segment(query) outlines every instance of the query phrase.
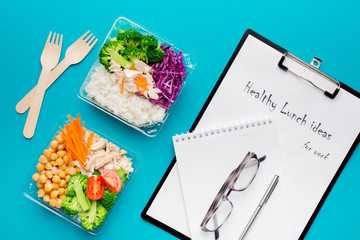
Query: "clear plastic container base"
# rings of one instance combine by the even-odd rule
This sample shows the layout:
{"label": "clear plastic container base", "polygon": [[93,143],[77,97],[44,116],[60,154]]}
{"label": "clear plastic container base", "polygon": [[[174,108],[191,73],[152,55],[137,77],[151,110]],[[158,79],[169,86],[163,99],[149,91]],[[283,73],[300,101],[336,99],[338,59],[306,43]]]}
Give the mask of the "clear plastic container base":
{"label": "clear plastic container base", "polygon": [[163,39],[159,37],[155,34],[138,25],[123,17],[119,17],[115,22],[109,32],[103,44],[108,42],[112,38],[116,37],[120,29],[123,30],[131,29],[136,30],[141,33],[145,35],[152,35],[157,38],[159,45],[164,44],[171,47],[177,53],[181,51],[183,52],[183,57],[186,68],[187,75],[182,86],[180,91],[174,103],[166,110],[164,118],[159,122],[150,125],[138,126],[125,120],[123,117],[117,115],[112,112],[107,108],[101,105],[88,95],[85,89],[91,80],[91,77],[97,67],[101,65],[98,56],[94,61],[89,72],[86,77],[79,90],[78,96],[83,100],[99,109],[122,122],[148,136],[153,137],[157,135],[162,128],[164,124],[175,104],[179,98],[183,90],[187,80],[188,80],[196,65],[196,61],[193,55],[170,42]]}
{"label": "clear plastic container base", "polygon": [[127,157],[132,159],[132,166],[134,170],[132,173],[129,173],[128,179],[118,194],[115,204],[113,208],[109,210],[105,220],[99,227],[91,231],[88,230],[83,227],[77,215],[68,215],[64,213],[64,207],[58,208],[52,206],[37,195],[39,189],[36,184],[36,181],[32,180],[32,175],[38,172],[36,168],[37,163],[40,156],[43,155],[43,150],[48,149],[51,141],[55,139],[56,135],[60,133],[59,127],[62,127],[69,122],[66,115],[59,119],[46,142],[41,150],[38,154],[34,156],[34,164],[31,168],[27,176],[24,181],[23,186],[23,192],[26,197],[36,203],[54,213],[64,219],[70,222],[76,226],[93,235],[100,233],[107,221],[119,201],[125,201],[123,196],[126,194],[126,189],[131,185],[131,181],[140,163],[140,159],[138,155],[134,152],[122,145],[98,132],[90,126],[85,123],[85,127],[89,130],[97,134],[101,137],[113,143],[122,149],[126,150],[128,152],[126,155]]}

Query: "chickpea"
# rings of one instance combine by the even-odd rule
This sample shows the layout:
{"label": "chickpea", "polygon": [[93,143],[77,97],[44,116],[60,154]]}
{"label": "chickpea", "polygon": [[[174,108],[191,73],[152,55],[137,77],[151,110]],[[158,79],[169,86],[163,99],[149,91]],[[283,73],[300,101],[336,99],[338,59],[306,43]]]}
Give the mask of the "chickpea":
{"label": "chickpea", "polygon": [[43,197],[45,195],[45,191],[43,189],[39,189],[38,192],[38,197]]}
{"label": "chickpea", "polygon": [[48,184],[45,184],[44,188],[45,192],[51,192],[53,189],[53,185],[50,183],[46,183]]}
{"label": "chickpea", "polygon": [[44,165],[40,163],[38,163],[36,167],[36,168],[39,172],[43,170],[44,169]]}
{"label": "chickpea", "polygon": [[49,202],[50,198],[51,197],[47,194],[45,195],[44,195],[43,199],[45,202]]}
{"label": "chickpea", "polygon": [[65,151],[61,150],[57,152],[57,156],[60,158],[63,158],[65,155]]}
{"label": "chickpea", "polygon": [[51,154],[51,151],[49,149],[45,149],[43,152],[43,153],[46,158],[50,158]]}
{"label": "chickpea", "polygon": [[57,148],[57,150],[64,150],[65,146],[64,144],[59,144]]}
{"label": "chickpea", "polygon": [[39,174],[45,174],[46,170],[45,169],[41,171],[40,170]]}
{"label": "chickpea", "polygon": [[60,183],[60,177],[58,175],[54,175],[52,179],[53,183]]}
{"label": "chickpea", "polygon": [[42,184],[44,184],[46,182],[47,178],[45,175],[46,174],[41,174],[39,178],[39,182]]}
{"label": "chickpea", "polygon": [[66,182],[68,182],[71,176],[70,175],[66,175],[65,178]]}
{"label": "chickpea", "polygon": [[[49,148],[48,150],[52,153],[55,153],[56,151],[57,150],[50,147]],[[51,157],[51,154],[50,155]],[[49,158],[50,158],[50,157],[49,156]]]}
{"label": "chickpea", "polygon": [[63,179],[64,177],[65,179],[65,173],[66,172],[63,171],[59,172],[58,176]]}
{"label": "chickpea", "polygon": [[69,159],[68,155],[65,155],[63,158],[65,164],[68,164],[69,163]]}
{"label": "chickpea", "polygon": [[56,161],[50,161],[50,163],[52,166],[56,166]]}
{"label": "chickpea", "polygon": [[58,191],[59,196],[61,196],[61,195],[65,194],[65,189],[63,188],[59,188]]}
{"label": "chickpea", "polygon": [[76,171],[74,167],[70,167],[67,171],[69,175],[73,175],[76,174]]}
{"label": "chickpea", "polygon": [[51,170],[47,170],[45,174],[47,178],[51,179],[53,176],[53,174]]}
{"label": "chickpea", "polygon": [[59,193],[59,191],[57,190],[52,190],[50,194],[50,198],[52,199],[56,199],[58,197]]}
{"label": "chickpea", "polygon": [[57,208],[61,208],[62,206],[62,200],[60,199],[56,199],[56,206]]}
{"label": "chickpea", "polygon": [[50,205],[54,207],[56,204],[56,199],[50,199],[49,202]]}
{"label": "chickpea", "polygon": [[51,154],[50,159],[50,160],[54,161],[58,158],[57,153],[56,154],[55,152]]}
{"label": "chickpea", "polygon": [[64,160],[63,159],[59,157],[59,158],[56,159],[56,165],[58,166],[62,166],[64,164]]}
{"label": "chickpea", "polygon": [[80,173],[81,171],[82,170],[78,167],[75,167],[77,173]]}
{"label": "chickpea", "polygon": [[39,189],[41,189],[45,186],[44,185],[42,182],[41,184],[39,180],[37,183],[38,184],[36,184]]}
{"label": "chickpea", "polygon": [[53,185],[53,190],[58,190],[59,188],[59,184],[57,183],[52,183]]}
{"label": "chickpea", "polygon": [[66,182],[68,182],[64,179],[61,179],[59,183],[59,187],[65,187],[66,186]]}
{"label": "chickpea", "polygon": [[45,164],[47,162],[47,158],[43,155],[42,154],[39,158],[39,161],[41,164]]}
{"label": "chickpea", "polygon": [[62,171],[66,171],[67,169],[67,167],[64,163],[63,165],[58,168],[62,170]]}
{"label": "chickpea", "polygon": [[61,144],[62,142],[63,144],[64,140],[62,136],[62,134],[61,136],[60,134],[56,136],[56,141]]}
{"label": "chickpea", "polygon": [[71,167],[75,167],[75,165],[74,161],[69,161],[68,166]]}
{"label": "chickpea", "polygon": [[52,184],[52,181],[49,179],[47,179],[45,183],[45,185],[48,184]]}
{"label": "chickpea", "polygon": [[45,169],[49,170],[53,168],[52,167],[51,163],[47,162],[45,165]]}
{"label": "chickpea", "polygon": [[36,174],[33,174],[32,178],[34,181],[38,181],[40,176],[39,173],[34,173]]}
{"label": "chickpea", "polygon": [[62,199],[65,197],[67,196],[64,194],[62,195],[61,196],[60,194],[59,199],[63,200]]}
{"label": "chickpea", "polygon": [[58,141],[54,140],[50,142],[50,146],[52,149],[56,149],[58,145]]}

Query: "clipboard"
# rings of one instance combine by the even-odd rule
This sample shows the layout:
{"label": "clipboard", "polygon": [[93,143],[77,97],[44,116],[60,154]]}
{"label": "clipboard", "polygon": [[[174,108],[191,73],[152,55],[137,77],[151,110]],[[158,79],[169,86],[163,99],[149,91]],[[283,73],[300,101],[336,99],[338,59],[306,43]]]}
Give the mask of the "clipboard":
{"label": "clipboard", "polygon": [[[217,82],[190,129],[190,132],[194,131],[198,126],[204,115],[219,89],[227,80],[224,81],[232,65],[243,48],[248,39],[255,39],[278,53],[279,57],[277,61],[277,68],[282,70],[283,74],[287,74],[290,83],[284,83],[284,85],[289,84],[307,85],[311,92],[310,94],[323,94],[329,103],[336,100],[341,95],[349,95],[360,104],[360,93],[342,83],[337,81],[320,71],[321,60],[318,58],[314,58],[310,65],[306,63],[289,52],[285,49],[274,43],[250,29],[248,29],[244,34]],[[304,238],[326,199],[360,140],[360,131],[356,131],[353,138],[346,148],[346,153],[331,176],[330,181],[326,184],[325,189],[319,196],[319,200],[316,204],[300,233],[298,236],[299,240]],[[168,177],[172,175],[176,175],[176,157],[171,162],[169,166],[161,180],[141,214],[142,218],[152,223],[177,237],[181,239],[190,239],[189,232],[185,230],[179,231],[177,227],[173,227],[165,222],[160,221],[149,212],[152,206],[155,202],[159,193],[167,181]],[[301,67],[307,69],[306,73],[310,73],[312,78],[299,73],[290,63],[296,63]],[[319,76],[323,80],[319,82],[313,80],[314,74]]]}

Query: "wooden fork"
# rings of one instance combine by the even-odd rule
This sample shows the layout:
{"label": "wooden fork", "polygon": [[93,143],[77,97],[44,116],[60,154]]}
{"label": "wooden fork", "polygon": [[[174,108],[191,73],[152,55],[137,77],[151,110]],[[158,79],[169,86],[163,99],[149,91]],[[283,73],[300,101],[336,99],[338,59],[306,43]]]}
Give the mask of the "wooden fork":
{"label": "wooden fork", "polygon": [[30,110],[26,120],[25,126],[23,131],[23,135],[27,138],[31,138],[34,134],[38,118],[47,84],[50,74],[51,70],[56,66],[59,60],[61,51],[63,35],[61,35],[59,40],[59,34],[54,33],[51,39],[52,32],[51,31],[48,37],[43,51],[41,56],[41,60],[42,70],[40,76],[34,95],[33,100],[31,104]]}
{"label": "wooden fork", "polygon": [[[90,31],[88,31],[82,36],[68,48],[65,54],[65,58],[52,70],[50,74],[49,81],[47,82],[46,89],[50,87],[65,70],[70,66],[78,63],[83,60],[93,47],[99,39],[95,39],[95,35],[91,38],[92,34],[88,35]],[[33,99],[36,87],[34,87],[16,106],[16,111],[21,114],[27,111],[31,104]]]}

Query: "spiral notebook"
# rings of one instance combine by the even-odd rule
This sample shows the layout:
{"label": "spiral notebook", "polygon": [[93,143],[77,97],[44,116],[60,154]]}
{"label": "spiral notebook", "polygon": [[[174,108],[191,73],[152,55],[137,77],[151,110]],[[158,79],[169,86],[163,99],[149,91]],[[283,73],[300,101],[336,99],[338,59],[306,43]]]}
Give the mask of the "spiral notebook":
{"label": "spiral notebook", "polygon": [[[314,58],[312,64],[308,64],[300,60],[283,48],[251,30],[247,30],[238,45],[208,98],[193,124],[190,130],[202,129],[226,123],[269,116],[275,119],[279,134],[280,147],[284,157],[284,168],[289,186],[289,196],[294,216],[296,239],[303,239],[342,171],[360,141],[360,93],[342,83],[336,81],[318,69],[321,63],[320,59]],[[147,220],[181,239],[190,239],[190,233],[180,183],[176,158],[174,158],[144,209],[141,216]]]}
{"label": "spiral notebook", "polygon": [[265,160],[260,163],[259,169],[253,181],[244,192],[233,192],[228,196],[234,207],[229,218],[219,230],[220,239],[234,240],[238,239],[262,197],[275,174],[279,176],[279,181],[273,193],[256,218],[246,235],[247,240],[268,239],[287,240],[294,239],[293,218],[287,191],[286,180],[283,169],[283,165],[276,126],[272,120],[261,120],[252,122],[234,124],[212,129],[174,136],[173,139],[186,211],[190,229],[191,239],[198,240],[214,239],[214,233],[201,231],[200,225],[213,200],[228,176],[240,163],[248,151],[253,152],[259,157],[266,156]]}

